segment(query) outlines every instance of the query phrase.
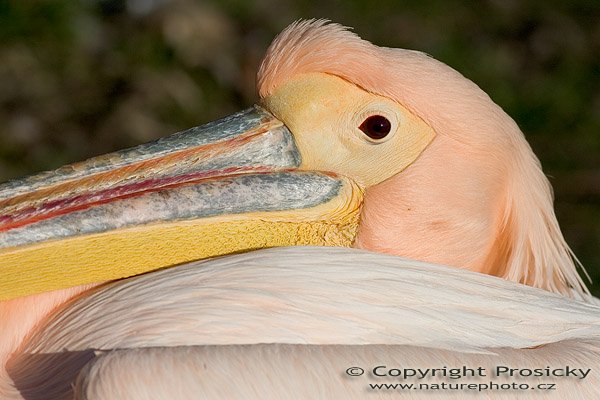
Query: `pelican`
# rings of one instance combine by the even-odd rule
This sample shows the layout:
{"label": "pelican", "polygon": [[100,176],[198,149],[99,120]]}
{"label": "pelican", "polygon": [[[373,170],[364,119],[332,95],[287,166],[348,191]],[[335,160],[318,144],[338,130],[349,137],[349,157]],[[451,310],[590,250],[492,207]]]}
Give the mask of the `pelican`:
{"label": "pelican", "polygon": [[377,47],[337,24],[318,19],[290,24],[271,44],[257,74],[259,104],[232,116],[140,146],[0,185],[0,397],[10,399],[219,398],[387,398],[395,394],[409,398],[463,398],[472,394],[487,398],[596,398],[600,392],[600,310],[577,272],[578,262],[564,240],[553,211],[551,187],[517,124],[477,86],[448,66],[418,51]]}

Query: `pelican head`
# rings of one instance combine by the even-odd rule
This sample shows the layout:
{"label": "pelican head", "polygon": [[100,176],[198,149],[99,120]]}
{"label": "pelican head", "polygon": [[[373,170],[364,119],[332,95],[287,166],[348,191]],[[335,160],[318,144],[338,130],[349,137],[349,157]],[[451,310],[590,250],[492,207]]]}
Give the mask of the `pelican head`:
{"label": "pelican head", "polygon": [[259,104],[232,116],[143,145],[4,184],[0,188],[0,300],[72,286],[122,278],[199,259],[264,247],[298,245],[352,246],[486,273],[564,294],[588,291],[576,271],[576,262],[562,236],[553,211],[551,188],[517,124],[477,86],[448,66],[420,52],[377,47],[339,25],[320,20],[295,22],[277,37],[268,50],[258,73]]}

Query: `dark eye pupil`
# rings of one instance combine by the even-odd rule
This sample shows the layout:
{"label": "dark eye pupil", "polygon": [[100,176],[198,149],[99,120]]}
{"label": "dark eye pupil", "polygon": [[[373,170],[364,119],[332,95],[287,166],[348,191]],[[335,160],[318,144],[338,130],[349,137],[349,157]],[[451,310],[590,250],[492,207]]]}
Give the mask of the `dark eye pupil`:
{"label": "dark eye pupil", "polygon": [[378,115],[374,115],[365,119],[359,128],[362,131],[369,137],[376,140],[383,139],[390,133],[391,129],[391,125],[390,121],[386,118],[382,116]]}

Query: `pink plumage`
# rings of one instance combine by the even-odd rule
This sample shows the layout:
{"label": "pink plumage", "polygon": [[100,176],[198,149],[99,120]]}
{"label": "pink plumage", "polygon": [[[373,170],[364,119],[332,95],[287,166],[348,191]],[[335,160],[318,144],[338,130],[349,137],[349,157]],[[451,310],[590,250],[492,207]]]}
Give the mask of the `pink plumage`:
{"label": "pink plumage", "polygon": [[590,294],[576,271],[577,261],[563,238],[554,213],[551,187],[530,147],[515,122],[475,84],[450,67],[418,51],[376,47],[340,25],[321,20],[296,22],[280,34],[269,48],[258,73],[258,93],[265,98],[279,85],[297,74],[320,72],[336,75],[368,91],[393,99],[415,113],[432,127],[438,136],[413,165],[386,182],[367,191],[364,213],[357,243],[358,247],[482,272],[568,295],[574,290],[579,293]]}

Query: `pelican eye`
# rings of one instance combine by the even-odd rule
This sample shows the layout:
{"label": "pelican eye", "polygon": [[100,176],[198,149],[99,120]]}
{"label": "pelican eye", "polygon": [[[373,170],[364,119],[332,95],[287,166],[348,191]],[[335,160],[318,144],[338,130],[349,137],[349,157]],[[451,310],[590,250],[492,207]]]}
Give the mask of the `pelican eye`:
{"label": "pelican eye", "polygon": [[379,140],[384,138],[390,133],[391,129],[391,123],[386,117],[379,115],[373,115],[366,118],[358,128],[363,132],[370,138],[374,140]]}

